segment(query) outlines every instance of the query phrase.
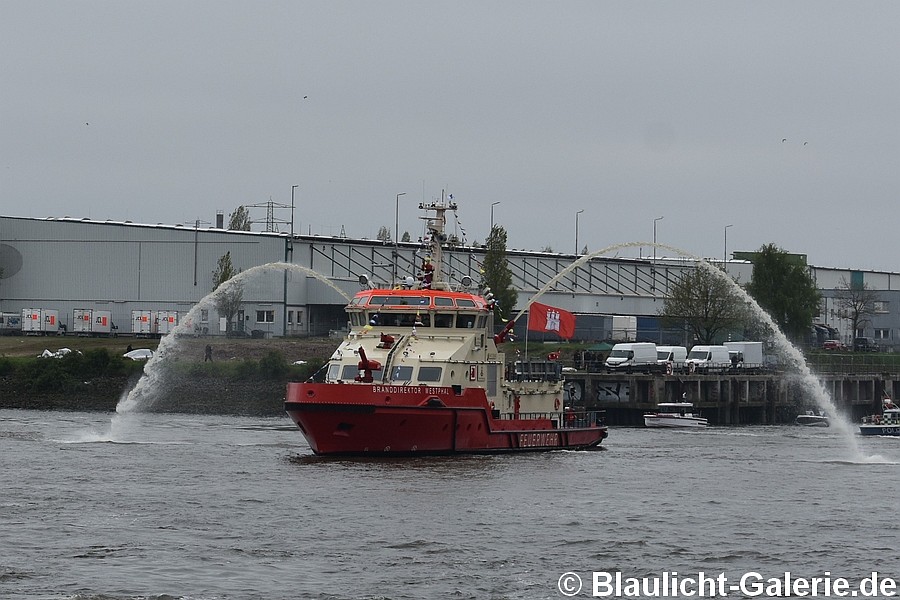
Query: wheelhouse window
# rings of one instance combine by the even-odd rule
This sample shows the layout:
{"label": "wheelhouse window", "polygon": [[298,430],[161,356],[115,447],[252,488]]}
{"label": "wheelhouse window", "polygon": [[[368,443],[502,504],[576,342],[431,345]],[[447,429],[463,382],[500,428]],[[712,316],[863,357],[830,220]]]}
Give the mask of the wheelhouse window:
{"label": "wheelhouse window", "polygon": [[462,313],[457,316],[457,328],[474,328],[476,319],[476,315]]}
{"label": "wheelhouse window", "polygon": [[413,366],[395,366],[391,371],[390,380],[396,382],[408,382],[412,380]]}
{"label": "wheelhouse window", "polygon": [[443,307],[448,306],[453,306],[453,302],[452,298],[444,297],[435,297],[434,302],[435,306]]}
{"label": "wheelhouse window", "polygon": [[454,313],[436,313],[434,320],[434,324],[436,328],[452,328],[454,324]]}
{"label": "wheelhouse window", "polygon": [[367,304],[370,306],[427,306],[429,301],[428,297],[422,296],[372,296]]}
{"label": "wheelhouse window", "polygon": [[442,367],[425,366],[421,366],[418,371],[418,382],[437,382],[441,380]]}
{"label": "wheelhouse window", "polygon": [[387,310],[383,312],[370,313],[369,324],[374,326],[391,327],[410,328],[415,327],[430,326],[431,318],[427,312],[415,311],[417,312],[396,312]]}
{"label": "wheelhouse window", "polygon": [[338,363],[331,363],[328,367],[326,378],[327,381],[333,381],[338,380],[341,372],[341,365]]}

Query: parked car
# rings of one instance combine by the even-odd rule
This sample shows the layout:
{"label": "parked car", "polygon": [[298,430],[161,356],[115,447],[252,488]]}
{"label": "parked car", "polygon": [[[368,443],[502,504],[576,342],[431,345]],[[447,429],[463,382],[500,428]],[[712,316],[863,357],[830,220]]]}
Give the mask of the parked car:
{"label": "parked car", "polygon": [[153,357],[153,351],[148,349],[136,349],[123,354],[123,356],[132,360],[137,361],[148,360]]}
{"label": "parked car", "polygon": [[830,350],[841,351],[846,350],[846,346],[839,340],[824,340],[822,348],[825,350]]}
{"label": "parked car", "polygon": [[878,352],[878,347],[873,338],[865,337],[858,337],[854,339],[853,350],[856,352]]}

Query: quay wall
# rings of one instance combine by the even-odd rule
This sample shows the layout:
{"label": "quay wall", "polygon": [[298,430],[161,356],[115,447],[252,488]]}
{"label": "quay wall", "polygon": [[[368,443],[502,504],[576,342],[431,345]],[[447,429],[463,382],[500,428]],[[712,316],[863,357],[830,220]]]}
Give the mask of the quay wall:
{"label": "quay wall", "polygon": [[[795,375],[779,372],[752,374],[726,372],[709,374],[642,374],[577,372],[566,374],[567,401],[591,410],[605,410],[607,423],[611,425],[643,425],[643,413],[653,410],[659,402],[690,401],[712,425],[769,425],[791,423],[797,415],[810,410],[821,411],[812,391]],[[836,408],[856,422],[865,415],[880,411],[883,393],[895,398],[900,389],[900,374],[830,374],[817,376],[819,381],[832,398]]]}

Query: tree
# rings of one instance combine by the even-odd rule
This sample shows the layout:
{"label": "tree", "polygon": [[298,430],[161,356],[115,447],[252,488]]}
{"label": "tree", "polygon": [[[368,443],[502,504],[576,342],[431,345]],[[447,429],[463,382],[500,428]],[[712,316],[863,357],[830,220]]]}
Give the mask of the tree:
{"label": "tree", "polygon": [[802,257],[790,254],[771,243],[761,247],[753,256],[753,274],[747,290],[760,306],[767,311],[778,326],[788,337],[795,341],[801,341],[807,336],[812,326],[813,317],[819,312],[820,295]]}
{"label": "tree", "polygon": [[400,241],[403,242],[409,242],[412,240],[408,231],[405,231],[402,236]]}
{"label": "tree", "polygon": [[844,317],[850,320],[852,335],[856,336],[861,324],[866,322],[874,312],[874,304],[879,295],[865,283],[854,285],[842,277],[839,285],[836,289],[835,303]]}
{"label": "tree", "polygon": [[498,304],[495,314],[499,316],[501,320],[507,320],[511,317],[518,299],[518,294],[512,286],[512,274],[509,268],[506,256],[507,233],[503,227],[495,224],[486,242],[487,249],[483,265],[483,277],[485,286],[490,288]]}
{"label": "tree", "polygon": [[391,230],[385,226],[381,226],[378,231],[376,239],[383,242],[391,241]]}
{"label": "tree", "polygon": [[718,336],[724,332],[740,327],[747,319],[746,307],[734,284],[707,268],[698,267],[684,271],[682,277],[673,285],[660,313],[663,323],[669,327],[683,323],[691,333],[693,338],[703,344],[711,344],[716,342]]}
{"label": "tree", "polygon": [[251,223],[249,211],[245,206],[241,205],[236,208],[234,212],[230,214],[228,229],[236,231],[251,231]]}
{"label": "tree", "polygon": [[218,261],[217,268],[212,272],[213,284],[213,291],[219,290],[214,297],[214,302],[216,309],[220,315],[226,318],[226,332],[233,331],[233,321],[240,309],[243,298],[243,285],[240,281],[224,285],[241,272],[235,269],[228,250]]}

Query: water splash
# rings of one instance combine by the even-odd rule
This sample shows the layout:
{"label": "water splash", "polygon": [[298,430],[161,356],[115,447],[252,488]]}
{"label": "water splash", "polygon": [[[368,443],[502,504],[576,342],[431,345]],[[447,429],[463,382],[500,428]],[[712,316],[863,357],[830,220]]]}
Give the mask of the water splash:
{"label": "water splash", "polygon": [[[307,267],[283,262],[275,262],[253,267],[240,273],[231,279],[225,282],[194,305],[175,327],[161,339],[156,351],[144,366],[144,373],[137,383],[117,405],[116,412],[118,417],[150,408],[155,400],[159,390],[164,388],[166,372],[165,365],[167,357],[177,348],[179,336],[194,335],[193,324],[199,322],[201,311],[213,308],[217,299],[233,290],[234,286],[240,286],[252,278],[263,274],[282,274],[286,271],[299,272],[316,278],[338,293],[349,302],[350,296],[325,276]],[[126,420],[119,418],[117,425],[121,428],[128,427]]]}
{"label": "water splash", "polygon": [[796,370],[801,381],[821,409],[827,412],[832,425],[844,440],[856,461],[866,460],[859,447],[854,428],[843,413],[839,411],[832,398],[819,379],[812,373],[801,351],[790,342],[771,317],[750,295],[725,272],[707,261],[688,252],[672,246],[650,242],[627,242],[612,245],[580,257],[548,281],[536,294],[531,297],[525,307],[516,316],[514,320],[518,320],[532,303],[554,287],[556,283],[566,275],[595,257],[599,257],[614,251],[629,248],[648,246],[670,251],[694,261],[711,273],[732,285],[735,291],[750,308],[757,319],[769,328],[772,334],[772,340],[780,355],[788,361]]}

